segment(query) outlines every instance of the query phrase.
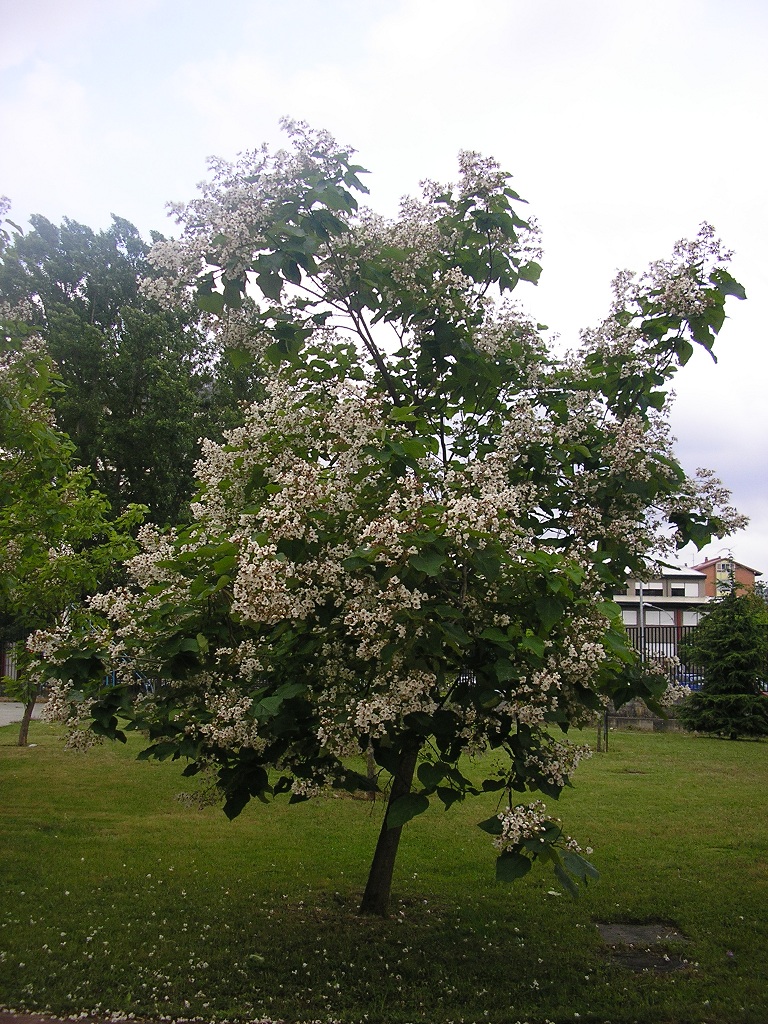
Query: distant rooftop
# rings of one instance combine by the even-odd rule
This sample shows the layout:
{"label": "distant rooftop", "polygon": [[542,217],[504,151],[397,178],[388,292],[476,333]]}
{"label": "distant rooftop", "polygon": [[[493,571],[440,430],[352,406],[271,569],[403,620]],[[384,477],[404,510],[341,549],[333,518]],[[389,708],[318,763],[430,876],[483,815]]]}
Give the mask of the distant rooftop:
{"label": "distant rooftop", "polygon": [[750,567],[738,561],[730,556],[720,555],[716,557],[708,559],[698,564],[695,568],[701,570],[720,562],[730,562],[736,567],[742,568],[756,576],[763,576],[762,571]]}

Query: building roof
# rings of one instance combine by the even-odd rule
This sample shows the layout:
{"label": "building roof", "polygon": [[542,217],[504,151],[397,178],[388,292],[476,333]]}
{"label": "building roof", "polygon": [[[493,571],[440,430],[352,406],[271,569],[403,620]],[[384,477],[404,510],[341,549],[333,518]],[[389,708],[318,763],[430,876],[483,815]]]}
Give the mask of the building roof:
{"label": "building roof", "polygon": [[[701,571],[697,568],[665,565],[651,576],[644,580],[644,585],[662,579],[684,578],[693,580],[706,579],[706,573]],[[628,584],[631,582],[639,582],[637,576],[628,572],[626,578]]]}
{"label": "building roof", "polygon": [[717,557],[706,560],[693,568],[703,570],[720,562],[730,562],[735,566],[754,574],[756,576],[763,576],[762,572],[737,561],[731,557],[722,555]]}

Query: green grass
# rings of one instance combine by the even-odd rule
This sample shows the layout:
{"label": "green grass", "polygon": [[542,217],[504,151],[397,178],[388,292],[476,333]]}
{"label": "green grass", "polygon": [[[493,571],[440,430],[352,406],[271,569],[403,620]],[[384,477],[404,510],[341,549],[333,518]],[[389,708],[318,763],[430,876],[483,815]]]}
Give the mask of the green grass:
{"label": "green grass", "polygon": [[[190,785],[176,765],[135,762],[136,747],[105,746],[83,756],[65,751],[57,728],[33,722],[30,749],[16,748],[17,727],[0,728],[0,1007],[68,1014],[122,1012],[146,1019],[332,1021],[401,1024],[408,1022],[651,1022],[764,1024],[768,1017],[768,836],[768,744],[719,741],[676,734],[613,733],[610,752],[585,763],[557,809],[569,832],[590,847],[603,877],[576,901],[559,894],[551,873],[538,869],[511,888],[493,882],[493,851],[488,837],[473,825],[494,811],[492,798],[430,811],[405,827],[398,862],[390,920],[359,919],[355,913],[380,821],[381,805],[349,799],[251,805],[231,824],[218,808],[188,809],[175,796]],[[665,974],[632,972],[611,957],[594,925],[602,921],[674,923],[689,939],[684,946],[669,944],[668,955],[685,969]]]}

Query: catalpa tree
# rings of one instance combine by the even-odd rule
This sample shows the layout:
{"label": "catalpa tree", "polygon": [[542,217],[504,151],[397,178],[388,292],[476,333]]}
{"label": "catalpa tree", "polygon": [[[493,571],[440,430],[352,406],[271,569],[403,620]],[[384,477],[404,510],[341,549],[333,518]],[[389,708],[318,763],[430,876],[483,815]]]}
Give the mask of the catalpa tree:
{"label": "catalpa tree", "polygon": [[[549,862],[567,888],[597,874],[540,800],[522,803],[525,792],[557,798],[587,749],[568,744],[565,734],[612,700],[654,695],[632,665],[618,609],[608,598],[651,550],[731,530],[735,517],[713,479],[687,480],[673,453],[664,416],[669,380],[698,344],[709,350],[723,322],[726,295],[744,295],[725,267],[726,257],[708,227],[639,279],[621,274],[608,318],[563,359],[550,352],[542,330],[508,298],[519,283],[538,280],[537,235],[520,213],[521,202],[496,162],[463,152],[457,185],[425,184],[392,221],[358,207],[363,170],[329,135],[289,122],[290,151],[246,153],[235,165],[216,163],[200,197],[176,210],[182,237],[154,247],[152,294],[168,303],[198,302],[240,361],[257,360],[274,366],[266,399],[249,409],[244,426],[204,448],[192,525],[177,532],[143,531],[143,552],[130,563],[130,585],[91,602],[83,632],[73,623],[35,641],[46,672],[59,678],[50,704],[75,722],[74,743],[120,734],[121,720],[150,737],[144,757],[189,758],[185,776],[213,766],[231,818],[253,798],[303,800],[328,791],[388,787],[386,811],[360,910],[385,914],[401,828],[436,801],[448,808],[471,793],[497,791],[497,813],[480,825],[494,838],[499,879],[517,879],[538,859]],[[491,750],[500,755],[477,762],[494,766],[480,785],[468,779],[464,757]],[[136,702],[129,693],[138,672],[163,682]],[[103,689],[104,673],[115,671],[125,686]],[[360,757],[368,753],[378,770],[372,779]]]}

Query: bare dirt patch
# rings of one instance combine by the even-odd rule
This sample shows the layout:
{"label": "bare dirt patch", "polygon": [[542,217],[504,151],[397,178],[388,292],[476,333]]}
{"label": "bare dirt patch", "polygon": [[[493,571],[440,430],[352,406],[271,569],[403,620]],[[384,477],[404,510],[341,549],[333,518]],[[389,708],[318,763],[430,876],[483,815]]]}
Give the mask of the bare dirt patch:
{"label": "bare dirt patch", "polygon": [[669,945],[681,945],[687,943],[687,937],[674,926],[660,922],[650,923],[598,923],[597,927],[603,940],[609,948],[609,954],[612,959],[628,969],[636,972],[651,971],[659,973],[667,973],[689,969],[691,965],[680,950],[668,949]]}

